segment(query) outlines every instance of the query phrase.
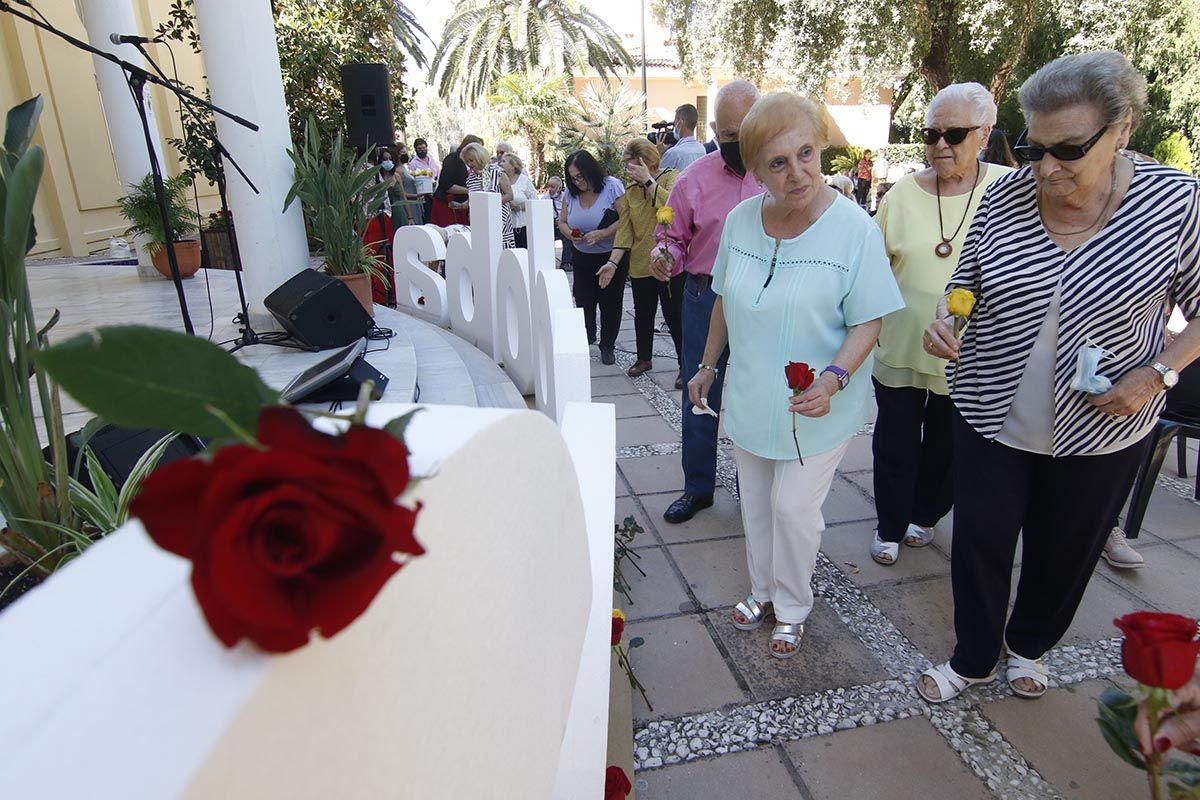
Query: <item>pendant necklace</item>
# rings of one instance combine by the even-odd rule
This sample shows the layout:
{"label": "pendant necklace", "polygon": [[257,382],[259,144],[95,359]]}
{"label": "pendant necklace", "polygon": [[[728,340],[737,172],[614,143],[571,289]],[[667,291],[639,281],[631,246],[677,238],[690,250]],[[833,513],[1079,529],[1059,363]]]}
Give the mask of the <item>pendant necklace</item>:
{"label": "pendant necklace", "polygon": [[976,158],[977,169],[975,177],[962,218],[951,237],[946,237],[944,233],[944,226],[942,216],[940,188],[940,177],[935,173],[935,184],[937,192],[940,243],[935,246],[934,251],[939,258],[947,258],[953,253],[953,247],[951,243],[961,230],[969,213],[974,192],[979,181],[981,166],[981,162]]}

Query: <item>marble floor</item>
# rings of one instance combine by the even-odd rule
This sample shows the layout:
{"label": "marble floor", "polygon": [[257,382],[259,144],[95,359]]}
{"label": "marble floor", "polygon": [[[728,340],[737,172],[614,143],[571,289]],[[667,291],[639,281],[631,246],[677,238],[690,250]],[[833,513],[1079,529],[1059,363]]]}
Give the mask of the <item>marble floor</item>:
{"label": "marble floor", "polygon": [[618,457],[617,521],[631,515],[646,531],[634,542],[645,577],[632,570],[631,603],[618,595],[614,601],[627,612],[626,639],[641,636],[646,644],[630,652],[634,669],[647,691],[653,711],[633,692],[635,788],[639,800],[757,798],[820,800],[1031,798],[1121,799],[1148,796],[1142,773],[1127,766],[1108,750],[1095,723],[1095,699],[1107,685],[1126,685],[1113,618],[1140,608],[1196,614],[1200,601],[1200,505],[1192,500],[1197,455],[1194,441],[1189,452],[1190,479],[1177,477],[1173,452],[1158,482],[1137,547],[1147,561],[1146,569],[1122,572],[1100,562],[1066,640],[1049,655],[1054,680],[1049,693],[1037,702],[1017,698],[1002,684],[970,692],[943,706],[929,707],[912,690],[912,678],[932,660],[944,661],[953,645],[949,575],[950,519],[939,524],[934,545],[924,549],[905,548],[896,566],[875,565],[867,551],[875,525],[869,424],[853,439],[824,508],[827,524],[815,579],[817,602],[800,655],[786,662],[767,653],[769,626],[752,633],[737,632],[728,621],[732,606],[748,589],[737,489],[728,441],[722,441],[715,505],[681,526],[665,523],[661,514],[682,489],[679,449],[680,393],[674,389],[675,357],[666,334],[657,337],[654,370],[632,380],[625,375],[634,347],[631,299],[627,292],[616,366],[601,365],[593,349],[593,397],[616,405]]}

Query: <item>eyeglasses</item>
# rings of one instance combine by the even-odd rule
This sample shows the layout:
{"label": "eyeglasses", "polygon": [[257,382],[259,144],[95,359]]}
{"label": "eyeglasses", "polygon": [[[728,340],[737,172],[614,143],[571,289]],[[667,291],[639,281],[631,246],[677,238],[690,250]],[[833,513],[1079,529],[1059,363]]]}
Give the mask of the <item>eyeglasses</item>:
{"label": "eyeglasses", "polygon": [[971,127],[956,127],[947,129],[943,131],[936,128],[928,127],[921,129],[921,135],[922,139],[925,144],[931,146],[936,145],[940,139],[944,138],[948,145],[957,145],[963,142],[968,134],[972,131],[976,130],[982,126],[973,126]]}
{"label": "eyeglasses", "polygon": [[1025,162],[1040,161],[1048,151],[1058,161],[1073,161],[1081,159],[1089,152],[1112,125],[1106,125],[1084,143],[1080,145],[1067,143],[1059,143],[1049,147],[1027,144],[1028,130],[1023,131],[1012,150],[1016,158]]}
{"label": "eyeglasses", "polygon": [[588,182],[586,176],[580,175],[568,175],[569,179],[574,183],[578,185]]}

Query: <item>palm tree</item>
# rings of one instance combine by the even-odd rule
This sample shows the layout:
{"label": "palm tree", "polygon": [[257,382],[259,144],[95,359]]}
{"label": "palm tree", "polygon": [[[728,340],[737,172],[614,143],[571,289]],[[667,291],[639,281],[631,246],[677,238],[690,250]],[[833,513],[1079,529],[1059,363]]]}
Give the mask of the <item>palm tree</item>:
{"label": "palm tree", "polygon": [[573,106],[570,126],[562,131],[558,145],[564,154],[577,149],[588,149],[614,176],[622,169],[621,156],[625,145],[629,139],[645,132],[647,123],[643,94],[631,90],[619,83],[607,81],[597,86],[588,83]]}
{"label": "palm tree", "polygon": [[447,24],[430,70],[430,80],[437,80],[441,94],[472,105],[487,94],[502,75],[545,68],[572,78],[589,65],[605,78],[619,69],[632,70],[633,62],[614,30],[596,15],[582,6],[581,0],[459,0]]}
{"label": "palm tree", "polygon": [[491,107],[498,113],[508,133],[519,134],[526,140],[534,157],[530,176],[538,186],[544,179],[545,155],[546,147],[554,138],[560,125],[569,119],[571,111],[565,80],[559,75],[555,75],[544,69],[526,73],[512,73],[504,75],[497,81],[494,95],[489,98]]}

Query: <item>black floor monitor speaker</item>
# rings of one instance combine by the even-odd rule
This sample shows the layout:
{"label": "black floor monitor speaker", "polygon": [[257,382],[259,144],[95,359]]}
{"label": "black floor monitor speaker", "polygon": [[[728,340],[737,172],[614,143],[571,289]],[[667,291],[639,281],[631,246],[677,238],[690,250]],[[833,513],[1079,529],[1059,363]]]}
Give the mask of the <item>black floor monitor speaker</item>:
{"label": "black floor monitor speaker", "polygon": [[372,326],[371,318],[349,288],[334,278],[311,269],[306,269],[291,278],[267,296],[264,301],[266,308],[280,323],[289,334],[302,343],[321,350],[345,346],[365,336]]}
{"label": "black floor monitor speaker", "polygon": [[[168,430],[145,428],[127,428],[109,424],[98,428],[86,444],[95,457],[98,465],[118,489],[126,482],[139,459],[161,439],[169,434]],[[158,462],[158,466],[163,466],[175,460],[196,455],[205,449],[206,443],[197,437],[179,434],[165,449]],[[77,474],[80,481],[88,490],[96,491],[86,461],[82,467],[76,467],[81,455],[82,430],[67,435],[67,461],[73,474]],[[47,461],[53,457],[48,446],[44,451]]]}
{"label": "black floor monitor speaker", "polygon": [[340,72],[344,98],[348,140],[351,145],[368,149],[374,146],[391,146],[394,140],[391,96],[386,65],[380,64],[351,63],[342,66]]}

